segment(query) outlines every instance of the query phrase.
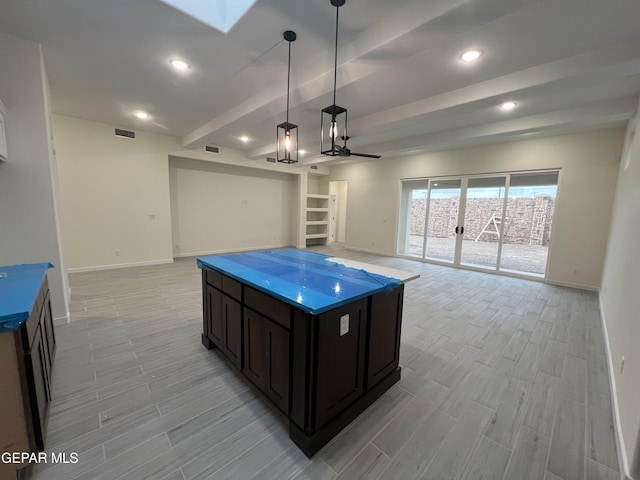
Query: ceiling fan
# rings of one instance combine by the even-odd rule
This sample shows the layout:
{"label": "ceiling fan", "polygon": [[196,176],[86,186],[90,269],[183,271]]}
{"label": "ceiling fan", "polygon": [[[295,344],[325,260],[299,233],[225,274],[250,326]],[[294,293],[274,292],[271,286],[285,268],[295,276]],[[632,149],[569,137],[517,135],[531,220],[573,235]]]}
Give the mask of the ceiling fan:
{"label": "ceiling fan", "polygon": [[[336,105],[337,75],[338,33],[339,7],[344,5],[346,0],[330,0],[332,6],[336,7],[335,49],[334,66],[333,104],[322,109],[321,114],[321,155],[347,157],[354,156],[370,158],[382,158],[378,155],[352,152],[348,147],[346,143],[349,138],[347,131],[347,109]],[[344,142],[342,146],[338,144],[338,137]]]}
{"label": "ceiling fan", "polygon": [[336,148],[339,156],[345,157],[354,156],[378,159],[382,157],[380,155],[352,152],[346,145],[347,140],[349,140],[350,136],[342,136],[341,139],[344,140],[344,145],[342,146],[337,145]]}

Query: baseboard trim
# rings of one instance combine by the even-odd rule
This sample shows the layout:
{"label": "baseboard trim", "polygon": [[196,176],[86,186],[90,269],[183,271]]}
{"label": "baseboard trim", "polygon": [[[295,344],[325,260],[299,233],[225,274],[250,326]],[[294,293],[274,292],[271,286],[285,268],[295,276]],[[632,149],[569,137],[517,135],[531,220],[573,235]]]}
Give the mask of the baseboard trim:
{"label": "baseboard trim", "polygon": [[174,258],[183,258],[204,256],[211,255],[229,254],[233,253],[248,252],[277,249],[290,248],[295,248],[294,246],[289,244],[290,245],[279,245],[259,246],[255,246],[243,248],[222,249],[206,251],[175,254],[174,253]]}
{"label": "baseboard trim", "polygon": [[70,315],[67,311],[67,315],[62,317],[54,317],[53,322],[54,326],[60,326],[65,324],[70,323]]}
{"label": "baseboard trim", "polygon": [[382,256],[391,257],[395,257],[396,255],[386,252],[379,251],[375,250],[364,249],[356,247],[346,245],[343,247],[347,250],[356,251],[358,252],[374,254]]}
{"label": "baseboard trim", "polygon": [[545,283],[553,285],[571,288],[590,291],[599,292],[599,287],[595,286],[588,285],[569,282],[560,281],[556,280],[552,280],[546,279]]}
{"label": "baseboard trim", "polygon": [[607,326],[602,299],[602,292],[599,290],[599,307],[605,346],[608,368],[613,413],[615,439],[618,451],[619,471],[624,474],[624,479],[629,480],[635,480],[631,477],[625,446],[624,439],[622,435],[622,428],[617,397],[617,393],[615,377],[614,365],[610,346]]}
{"label": "baseboard trim", "polygon": [[173,263],[173,258],[169,259],[155,260],[149,261],[137,262],[114,264],[93,266],[87,267],[71,268],[67,269],[68,274],[69,273],[88,272],[106,270],[124,268],[144,266],[148,266]]}

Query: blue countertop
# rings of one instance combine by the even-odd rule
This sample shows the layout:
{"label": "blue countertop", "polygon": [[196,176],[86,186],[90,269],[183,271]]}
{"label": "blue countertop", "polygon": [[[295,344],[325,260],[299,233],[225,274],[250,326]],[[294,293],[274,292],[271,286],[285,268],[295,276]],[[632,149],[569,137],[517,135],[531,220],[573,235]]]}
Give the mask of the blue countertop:
{"label": "blue countertop", "polygon": [[404,282],[400,280],[345,266],[326,260],[330,256],[297,249],[276,250],[197,258],[198,268],[217,271],[242,282],[311,314],[318,314],[376,293],[392,291]]}
{"label": "blue countertop", "polygon": [[49,263],[30,264],[7,266],[0,266],[0,333],[12,332],[19,328],[28,318],[34,305],[48,268],[54,267]]}

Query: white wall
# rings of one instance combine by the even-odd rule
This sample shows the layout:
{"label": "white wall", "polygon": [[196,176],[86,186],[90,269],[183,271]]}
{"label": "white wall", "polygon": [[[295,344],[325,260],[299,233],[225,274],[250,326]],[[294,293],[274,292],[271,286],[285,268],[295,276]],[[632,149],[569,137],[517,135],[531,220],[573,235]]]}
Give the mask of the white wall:
{"label": "white wall", "polygon": [[171,202],[174,256],[189,256],[238,251],[292,246],[296,244],[296,218],[298,211],[298,175],[264,170],[253,169],[197,160],[172,157],[170,163]]}
{"label": "white wall", "polygon": [[53,115],[53,128],[57,152],[61,207],[61,220],[65,241],[65,258],[69,271],[168,262],[172,261],[168,153],[182,148],[179,138],[137,131],[135,140],[116,136],[112,125],[58,115]]}
{"label": "white wall", "polygon": [[[640,116],[636,114],[637,130],[634,141],[628,148],[631,160],[629,166],[625,169],[624,160],[620,168],[601,291],[600,295],[602,314],[608,338],[611,370],[615,384],[614,399],[618,407],[618,427],[624,441],[624,451],[628,467],[633,478],[640,478],[640,296],[640,124]],[[621,357],[625,358],[624,372],[620,372]]]}
{"label": "white wall", "polygon": [[68,299],[67,278],[61,253],[61,240],[57,220],[57,207],[56,188],[54,184],[56,161],[51,148],[51,140],[48,124],[49,107],[48,86],[40,45],[0,32],[0,57],[2,64],[0,71],[0,97],[8,110],[5,121],[9,156],[8,162],[0,165],[0,265],[37,262],[52,262],[56,268],[48,272],[51,293],[53,314],[56,320],[68,316]]}
{"label": "white wall", "polygon": [[[617,128],[604,130],[420,155],[334,166],[331,172],[331,180],[348,180],[349,189],[347,211],[347,247],[386,254],[395,254],[396,228],[399,205],[400,179],[422,177],[448,176],[542,169],[562,169],[554,219],[548,280],[559,284],[596,289],[600,284],[624,129]],[[577,267],[579,274],[572,274]]]}

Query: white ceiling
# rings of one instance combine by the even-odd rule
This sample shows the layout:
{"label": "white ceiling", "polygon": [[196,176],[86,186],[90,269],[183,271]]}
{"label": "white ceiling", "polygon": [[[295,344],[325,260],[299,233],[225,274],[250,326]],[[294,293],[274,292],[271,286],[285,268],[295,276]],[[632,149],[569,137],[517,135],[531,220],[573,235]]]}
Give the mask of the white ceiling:
{"label": "white ceiling", "polygon": [[[340,10],[340,35],[337,103],[348,109],[351,150],[394,156],[409,152],[426,151],[619,125],[634,114],[640,87],[640,0],[348,0]],[[290,121],[299,125],[300,147],[308,151],[306,162],[320,163],[331,158],[314,158],[319,150],[320,109],[332,103],[335,9],[328,0],[259,0],[226,35],[157,0],[0,0],[0,31],[42,43],[55,113],[182,137],[184,147],[199,148],[207,144],[244,149],[250,158],[261,159],[274,154],[276,125],[285,120],[287,47],[281,36],[285,30],[294,30],[299,38],[292,46],[292,84]],[[470,46],[482,49],[484,54],[475,64],[462,64],[458,55]],[[192,67],[183,74],[171,68],[168,60],[178,57],[188,60]],[[519,105],[507,114],[496,107],[504,100],[515,100]],[[148,111],[152,118],[144,122],[132,116],[135,110]],[[238,138],[247,134],[252,140],[244,145]]]}

